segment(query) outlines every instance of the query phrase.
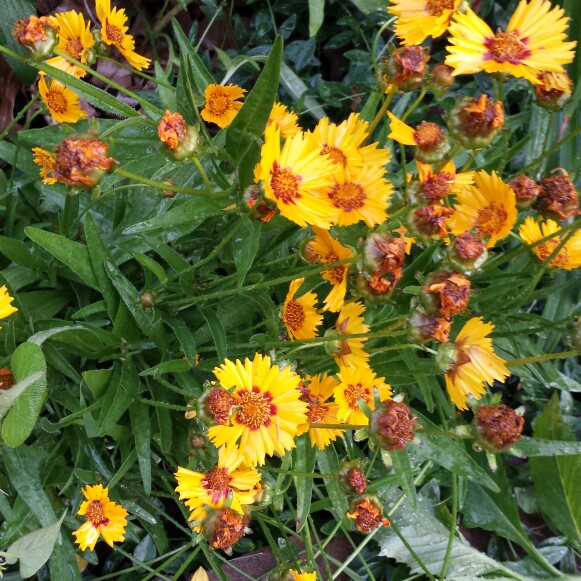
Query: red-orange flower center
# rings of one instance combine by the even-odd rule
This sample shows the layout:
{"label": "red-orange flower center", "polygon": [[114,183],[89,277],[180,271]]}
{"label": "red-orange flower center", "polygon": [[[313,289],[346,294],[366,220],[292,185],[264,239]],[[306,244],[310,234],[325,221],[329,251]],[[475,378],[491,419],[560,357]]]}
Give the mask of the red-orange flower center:
{"label": "red-orange flower center", "polygon": [[519,64],[525,59],[530,57],[532,53],[530,49],[526,46],[528,39],[521,39],[518,30],[504,32],[498,29],[494,37],[489,37],[484,40],[484,46],[490,50],[484,55],[485,60],[493,60],[498,63],[508,62],[511,64]]}
{"label": "red-orange flower center", "polygon": [[65,47],[65,52],[75,59],[80,60],[82,55],[83,47],[81,40],[77,37],[78,38],[73,38],[68,40]]}
{"label": "red-orange flower center", "polygon": [[217,91],[208,99],[207,107],[213,115],[218,116],[223,116],[232,106],[231,100],[229,96],[225,93]]}
{"label": "red-orange flower center", "polygon": [[420,149],[431,149],[436,147],[441,144],[444,138],[444,133],[435,123],[422,121],[417,127],[414,133],[414,141]]}
{"label": "red-orange flower center", "polygon": [[47,92],[46,100],[47,98],[47,104],[50,110],[57,113],[62,114],[66,112],[68,108],[67,100],[62,91],[52,88]]}
{"label": "red-orange flower center", "polygon": [[86,518],[95,528],[102,525],[107,525],[109,521],[104,515],[103,504],[97,500],[92,500],[87,509],[85,514]]}
{"label": "red-orange flower center", "polygon": [[258,387],[253,386],[252,391],[242,390],[237,393],[238,399],[238,411],[236,415],[236,421],[246,426],[251,430],[258,430],[261,426],[268,427],[271,422],[271,416],[275,415],[277,410],[276,405],[272,404],[272,395],[268,392],[261,392]]}
{"label": "red-orange flower center", "polygon": [[425,7],[425,10],[429,15],[437,17],[441,16],[445,10],[454,10],[454,0],[427,0]]}
{"label": "red-orange flower center", "polygon": [[106,19],[106,24],[105,29],[107,38],[112,42],[116,44],[120,44],[123,42],[125,35],[122,30],[118,27],[112,24]]}
{"label": "red-orange flower center", "polygon": [[227,468],[220,468],[218,467],[206,473],[201,481],[203,487],[212,492],[212,502],[217,505],[221,500],[226,498],[230,492],[229,484],[230,480],[230,476]]}
{"label": "red-orange flower center", "polygon": [[347,165],[347,158],[343,152],[339,149],[333,146],[324,143],[321,150],[321,155],[328,155],[331,160],[335,163],[344,167]]}
{"label": "red-orange flower center", "polygon": [[341,184],[337,183],[330,189],[328,196],[332,200],[335,207],[340,208],[347,212],[363,207],[366,196],[363,188],[359,184],[352,182],[347,182]]}
{"label": "red-orange flower center", "polygon": [[360,383],[356,384],[348,384],[345,393],[345,399],[349,408],[356,411],[360,410],[358,403],[358,399],[362,399],[367,403],[370,401],[371,392],[369,388],[364,386]]}
{"label": "red-orange flower center", "polygon": [[[548,259],[553,253],[557,247],[561,243],[561,239],[555,238],[538,245],[537,247],[539,258],[544,261]],[[569,259],[567,247],[563,246],[555,256],[550,261],[550,266],[564,268],[568,263]]]}
{"label": "red-orange flower center", "polygon": [[290,299],[285,306],[283,315],[283,319],[286,326],[294,331],[299,330],[303,324],[305,319],[305,315],[303,307],[296,299]]}
{"label": "red-orange flower center", "polygon": [[477,215],[475,227],[479,236],[488,236],[499,232],[507,220],[507,212],[501,205],[491,202],[489,205],[479,210]]}
{"label": "red-orange flower center", "polygon": [[290,168],[281,168],[276,161],[274,163],[271,172],[270,184],[277,199],[281,199],[285,203],[294,203],[295,198],[300,198],[299,185],[302,180],[301,176],[295,175]]}

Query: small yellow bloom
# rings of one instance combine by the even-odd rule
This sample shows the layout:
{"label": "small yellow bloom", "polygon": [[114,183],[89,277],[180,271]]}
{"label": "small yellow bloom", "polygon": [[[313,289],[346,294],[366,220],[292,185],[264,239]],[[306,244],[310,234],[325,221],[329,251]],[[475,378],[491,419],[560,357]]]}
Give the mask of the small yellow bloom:
{"label": "small yellow bloom", "polygon": [[75,93],[59,82],[54,80],[48,86],[43,74],[39,79],[38,86],[42,101],[47,107],[52,118],[59,123],[75,123],[79,120],[87,117],[87,113],[79,106],[79,97]]}
{"label": "small yellow bloom", "polygon": [[243,103],[237,100],[243,98],[246,90],[236,85],[231,84],[226,86],[215,84],[209,84],[205,90],[205,106],[200,113],[203,119],[208,122],[214,123],[221,128],[227,127],[232,121],[242,107]]}
{"label": "small yellow bloom", "polygon": [[[526,244],[531,245],[549,236],[554,235],[552,238],[531,248],[532,252],[542,261],[546,261],[561,243],[562,237],[557,234],[562,230],[557,222],[549,219],[544,222],[536,222],[532,216],[528,216],[525,220],[524,224],[520,226],[519,233],[520,236]],[[581,266],[581,231],[577,231],[569,237],[567,241],[557,253],[549,262],[550,267],[572,270]]]}
{"label": "small yellow bloom", "polygon": [[96,0],[96,12],[101,24],[101,31],[100,33],[101,41],[110,46],[114,46],[128,62],[132,66],[139,71],[145,68],[149,67],[151,60],[136,53],[135,50],[135,42],[133,36],[127,33],[128,29],[125,25],[128,19],[125,13],[125,9],[111,8],[111,4],[110,0]]}
{"label": "small yellow bloom", "polygon": [[365,365],[357,368],[341,367],[338,376],[340,383],[334,389],[334,397],[339,407],[338,416],[339,420],[358,425],[369,425],[369,419],[360,408],[359,401],[362,400],[371,410],[375,409],[374,389],[378,390],[380,401],[388,400],[392,394],[391,387],[384,382],[385,377],[377,377],[375,372]]}
{"label": "small yellow bloom", "polygon": [[108,489],[99,484],[85,487],[83,494],[87,500],[82,503],[77,514],[85,516],[87,521],[78,529],[72,533],[76,537],[75,541],[83,551],[88,548],[92,551],[101,535],[107,544],[112,547],[114,542],[123,542],[124,534],[127,523],[126,517],[129,513],[121,506],[109,500]]}
{"label": "small yellow bloom", "polygon": [[284,324],[292,339],[307,339],[316,337],[318,333],[317,328],[322,322],[323,317],[320,315],[315,307],[317,300],[316,293],[308,292],[296,299],[295,295],[304,281],[304,278],[299,278],[291,282],[282,310],[281,315]]}
{"label": "small yellow bloom", "polygon": [[454,207],[454,212],[447,221],[453,235],[458,236],[473,229],[480,238],[488,237],[487,248],[493,247],[500,240],[507,236],[516,222],[517,211],[515,194],[508,184],[504,183],[496,173],[489,174],[482,170],[474,174],[475,186],[467,186],[457,194],[458,205]]}
{"label": "small yellow bloom", "polygon": [[209,581],[209,577],[206,571],[203,567],[200,566],[194,573],[190,580],[191,581]]}
{"label": "small yellow bloom", "polygon": [[284,138],[291,137],[300,131],[300,128],[298,124],[298,116],[293,112],[288,110],[286,106],[275,101],[267,123],[267,127],[273,124],[280,130],[280,135]]}
{"label": "small yellow bloom", "polygon": [[311,573],[299,572],[294,570],[290,570],[289,572],[292,578],[292,581],[317,581],[317,576],[316,572]]}
{"label": "small yellow bloom", "polygon": [[[364,351],[363,346],[367,339],[365,336],[360,338],[342,338],[338,339],[338,343],[333,355],[337,363],[341,368],[346,366],[355,368],[368,366],[369,354]],[[364,322],[363,315],[366,306],[359,302],[351,302],[343,307],[337,319],[335,326],[336,332],[340,335],[363,334],[370,332],[370,327]]]}
{"label": "small yellow bloom", "polygon": [[472,74],[482,71],[490,73],[507,73],[513,76],[525,78],[533,84],[539,84],[538,73],[542,72],[565,73],[564,65],[573,61],[576,42],[565,42],[569,18],[564,16],[564,10],[552,4],[549,0],[521,0],[508,23],[506,31],[499,29],[495,32],[468,7],[465,13],[456,13],[449,28],[451,44],[447,48],[449,53],[445,60],[446,64],[454,68],[453,75]]}
{"label": "small yellow bloom", "polygon": [[34,155],[33,162],[40,166],[40,176],[45,184],[52,185],[58,181],[53,177],[53,172],[55,168],[55,158],[53,154],[39,147],[34,147],[32,151]]}
{"label": "small yellow bloom", "polygon": [[467,409],[467,397],[470,395],[479,400],[486,392],[483,382],[491,386],[494,380],[503,381],[510,375],[504,360],[494,353],[492,341],[488,336],[494,329],[494,325],[490,323],[484,323],[482,318],[472,318],[463,327],[452,345],[443,345],[440,349],[451,354],[452,363],[445,375],[446,388],[453,403],[461,410]]}
{"label": "small yellow bloom", "polygon": [[4,284],[0,289],[0,319],[3,319],[18,311],[18,309],[10,304],[15,300],[8,292],[7,288]]}

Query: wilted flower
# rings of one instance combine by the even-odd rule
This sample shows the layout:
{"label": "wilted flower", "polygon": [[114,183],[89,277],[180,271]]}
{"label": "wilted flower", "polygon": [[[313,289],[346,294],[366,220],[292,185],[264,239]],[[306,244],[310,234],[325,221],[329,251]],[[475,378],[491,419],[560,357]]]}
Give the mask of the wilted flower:
{"label": "wilted flower", "polygon": [[550,111],[557,112],[561,111],[565,105],[571,98],[572,87],[573,83],[566,72],[562,73],[547,72],[538,75],[541,84],[535,86],[535,93],[537,105]]}
{"label": "wilted flower", "polygon": [[355,499],[351,504],[351,512],[346,513],[347,518],[354,520],[356,528],[361,532],[367,534],[381,525],[388,527],[390,523],[383,515],[383,507],[377,497],[370,495],[365,495]]}
{"label": "wilted flower", "polygon": [[432,240],[440,240],[444,238],[448,235],[448,228],[447,219],[454,214],[454,210],[446,206],[438,204],[433,204],[411,210],[407,217],[407,224],[412,234],[420,240],[428,242]]}
{"label": "wilted flower", "polygon": [[381,275],[402,269],[404,265],[407,245],[403,238],[397,238],[388,233],[382,232],[370,232],[364,242],[363,256],[365,268],[374,274]]}
{"label": "wilted flower", "polygon": [[212,548],[222,550],[228,554],[231,554],[231,549],[243,535],[252,531],[246,527],[249,520],[247,516],[241,514],[229,508],[220,508],[211,511],[208,517],[204,520],[203,524],[202,533]]}
{"label": "wilted flower", "polygon": [[12,372],[9,368],[0,368],[0,390],[7,390],[11,388],[14,384],[15,380],[14,376]]}
{"label": "wilted flower", "polygon": [[394,49],[379,67],[384,74],[386,82],[394,84],[400,90],[404,92],[409,92],[414,90],[421,86],[427,69],[427,63],[430,57],[427,52],[427,48],[417,45],[410,45]]}
{"label": "wilted flower", "polygon": [[27,19],[21,19],[16,21],[13,28],[13,35],[18,42],[29,50],[33,59],[37,61],[44,60],[54,47],[57,39],[56,32],[48,17],[39,17],[32,15]]}
{"label": "wilted flower", "polygon": [[180,113],[167,110],[158,123],[158,135],[161,142],[165,144],[167,153],[173,158],[177,160],[181,160],[191,155],[196,155],[199,143],[199,136],[197,130],[192,126],[187,125],[186,121]]}
{"label": "wilted flower", "polygon": [[480,98],[464,97],[451,111],[448,120],[451,134],[465,147],[469,149],[476,149],[486,147],[493,139],[505,122],[503,106],[501,101],[492,102],[484,93]]}
{"label": "wilted flower", "polygon": [[234,406],[237,404],[236,398],[226,389],[219,387],[212,383],[206,389],[198,399],[196,403],[197,411],[197,416],[205,423],[213,425],[214,424],[227,425]]}
{"label": "wilted flower", "polygon": [[339,481],[342,490],[346,493],[350,495],[354,493],[361,496],[367,487],[367,481],[360,461],[356,459],[347,461],[343,460],[339,465],[338,471]]}
{"label": "wilted flower", "polygon": [[487,258],[488,253],[485,245],[482,240],[469,231],[466,231],[453,240],[447,249],[447,258],[454,268],[467,275],[469,275],[483,265]]}
{"label": "wilted flower", "polygon": [[536,209],[546,215],[555,219],[559,219],[564,220],[579,214],[579,202],[577,192],[566,171],[562,169],[563,174],[543,178],[539,184],[541,189],[535,205]]}
{"label": "wilted flower", "polygon": [[539,185],[531,178],[525,175],[521,175],[509,182],[509,185],[515,193],[517,207],[521,210],[526,209],[532,205],[535,202],[542,190],[540,185]]}
{"label": "wilted flower", "polygon": [[420,299],[423,305],[429,312],[438,313],[443,317],[448,318],[452,317],[462,312],[467,308],[470,296],[471,283],[466,277],[457,272],[444,271],[430,272],[421,288]]}
{"label": "wilted flower", "polygon": [[380,403],[372,413],[369,430],[369,438],[373,442],[380,448],[384,450],[391,451],[405,448],[406,444],[414,439],[415,435],[414,430],[416,418],[405,403],[392,400],[388,400]]}
{"label": "wilted flower", "polygon": [[410,337],[414,342],[422,344],[435,340],[444,343],[448,342],[449,335],[451,328],[451,320],[431,314],[423,313],[419,311],[415,311],[409,317],[407,325],[407,331]]}
{"label": "wilted flower", "polygon": [[498,404],[496,405],[483,405],[478,407],[472,424],[474,429],[477,440],[484,448],[492,452],[499,452],[508,448],[521,438],[523,428],[525,422],[523,417],[517,413],[511,408],[505,405]]}

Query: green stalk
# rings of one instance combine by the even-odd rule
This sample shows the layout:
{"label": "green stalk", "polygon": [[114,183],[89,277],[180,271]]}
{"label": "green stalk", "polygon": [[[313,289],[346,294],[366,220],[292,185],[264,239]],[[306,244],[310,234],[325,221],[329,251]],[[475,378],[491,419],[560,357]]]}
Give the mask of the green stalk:
{"label": "green stalk", "polygon": [[368,133],[370,139],[375,129],[379,123],[385,116],[387,110],[393,98],[397,91],[397,87],[392,86],[385,99],[381,107],[376,115],[374,119],[370,124],[368,128]]}
{"label": "green stalk", "polygon": [[2,140],[8,135],[11,130],[18,122],[40,98],[40,93],[36,93],[30,101],[25,105],[8,125],[0,135],[0,140]]}
{"label": "green stalk", "polygon": [[526,358],[507,361],[506,364],[508,366],[517,366],[544,361],[555,359],[563,359],[571,357],[575,357],[581,355],[581,352],[577,350],[569,350],[571,351],[558,352],[554,353],[542,354]]}
{"label": "green stalk", "polygon": [[404,122],[409,116],[417,107],[421,102],[425,96],[427,92],[426,86],[423,86],[417,98],[412,104],[404,113],[401,118],[401,121]]}
{"label": "green stalk", "polygon": [[446,573],[451,555],[454,538],[455,538],[457,522],[458,510],[457,476],[452,473],[452,506],[451,523],[449,537],[445,555],[440,575],[440,581],[444,581],[446,578]]}

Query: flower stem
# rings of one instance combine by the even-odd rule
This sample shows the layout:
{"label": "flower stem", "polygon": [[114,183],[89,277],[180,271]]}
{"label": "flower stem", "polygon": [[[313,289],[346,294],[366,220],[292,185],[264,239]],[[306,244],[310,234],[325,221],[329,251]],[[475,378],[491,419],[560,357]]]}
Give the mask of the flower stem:
{"label": "flower stem", "polygon": [[505,362],[507,366],[518,366],[536,362],[545,361],[553,359],[563,359],[577,356],[581,355],[581,352],[576,350],[571,350],[562,352],[545,354],[541,354],[539,355],[521,359],[517,359]]}
{"label": "flower stem", "polygon": [[371,124],[369,125],[368,132],[370,138],[374,131],[381,120],[385,115],[388,108],[393,98],[397,91],[397,87],[394,85],[391,86],[387,95],[382,105]]}
{"label": "flower stem", "polygon": [[427,92],[427,87],[423,86],[417,98],[412,104],[404,113],[401,118],[402,123],[403,121],[404,123],[409,116],[417,107],[421,102],[425,96]]}
{"label": "flower stem", "polygon": [[197,157],[192,157],[191,159],[196,166],[206,187],[208,190],[212,190],[212,186],[204,169],[201,163]]}
{"label": "flower stem", "polygon": [[19,112],[14,118],[8,125],[0,135],[0,140],[3,140],[6,136],[17,123],[40,98],[40,93],[37,93]]}
{"label": "flower stem", "polygon": [[264,470],[276,473],[304,478],[335,479],[335,480],[340,477],[336,474],[332,474],[318,473],[295,471],[282,469],[271,467],[269,467]]}

